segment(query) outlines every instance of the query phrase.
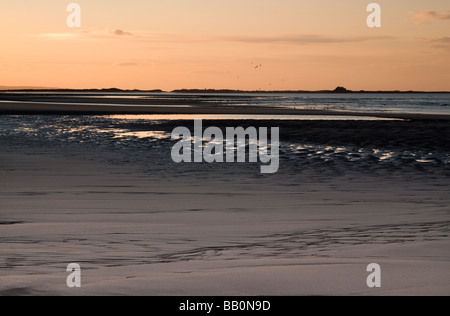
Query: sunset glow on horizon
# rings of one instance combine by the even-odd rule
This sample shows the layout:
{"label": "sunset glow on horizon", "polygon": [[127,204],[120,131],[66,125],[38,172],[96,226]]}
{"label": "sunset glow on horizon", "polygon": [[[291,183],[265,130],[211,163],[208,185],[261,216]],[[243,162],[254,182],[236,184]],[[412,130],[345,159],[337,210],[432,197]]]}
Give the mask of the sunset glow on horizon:
{"label": "sunset glow on horizon", "polygon": [[[36,86],[80,89],[91,88],[152,89],[172,90],[177,89],[306,90],[334,89],[338,85],[354,90],[405,90],[450,91],[450,3],[446,0],[419,1],[415,0],[380,1],[246,0],[211,1],[201,0],[112,1],[100,0],[92,1],[16,0],[0,3],[0,86]],[[367,5],[372,2],[380,3],[382,10],[382,28],[370,28],[366,25]],[[79,3],[82,9],[82,28],[68,28],[66,7],[71,2]]]}

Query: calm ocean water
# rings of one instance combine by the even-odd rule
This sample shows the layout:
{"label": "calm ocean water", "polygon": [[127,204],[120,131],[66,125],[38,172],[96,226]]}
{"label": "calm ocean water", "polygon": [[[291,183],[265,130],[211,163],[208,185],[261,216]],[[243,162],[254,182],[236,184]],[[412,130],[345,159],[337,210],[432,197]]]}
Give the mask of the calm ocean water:
{"label": "calm ocean water", "polygon": [[375,112],[417,114],[445,114],[450,115],[450,93],[356,93],[346,94],[324,93],[160,93],[130,92],[110,93],[94,92],[96,93],[82,92],[47,93],[38,92],[19,95],[15,93],[7,94],[5,100],[11,100],[18,103],[25,101],[46,103],[51,102],[79,104],[114,105],[155,106],[169,104],[173,106],[184,107],[194,106],[199,104],[204,105],[236,106],[283,107],[287,108],[346,111],[365,112]]}
{"label": "calm ocean water", "polygon": [[121,93],[119,94],[111,94],[100,96],[108,99],[111,103],[116,98],[135,98],[162,99],[160,98],[199,101],[214,104],[237,106],[259,106],[286,107],[302,109],[321,109],[372,112],[418,113],[433,114],[450,114],[450,93],[365,93],[343,94],[317,93],[290,93],[232,94],[180,94],[168,93],[156,94],[152,93],[132,94]]}
{"label": "calm ocean water", "polygon": [[444,114],[450,114],[450,94],[413,94],[376,94],[358,93],[356,94],[344,94],[340,95],[334,94],[289,94],[262,96],[254,102],[257,104],[276,106],[284,106],[305,109],[322,109],[375,112],[421,113]]}

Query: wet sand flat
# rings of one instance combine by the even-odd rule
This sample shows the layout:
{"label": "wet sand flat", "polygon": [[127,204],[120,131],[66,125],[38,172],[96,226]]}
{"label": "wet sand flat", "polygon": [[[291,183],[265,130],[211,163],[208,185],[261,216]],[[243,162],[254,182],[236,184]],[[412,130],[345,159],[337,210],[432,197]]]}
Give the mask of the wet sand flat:
{"label": "wet sand flat", "polygon": [[67,114],[90,115],[125,114],[174,114],[235,115],[314,115],[368,117],[399,119],[428,120],[450,120],[450,114],[410,113],[380,112],[316,109],[303,109],[263,106],[259,107],[242,105],[236,106],[219,103],[211,104],[202,99],[185,97],[179,98],[127,99],[115,99],[109,102],[100,98],[88,98],[60,97],[53,95],[49,97],[18,97],[14,95],[0,96],[0,114]]}
{"label": "wet sand flat", "polygon": [[[449,196],[448,167],[445,163],[417,164],[380,163],[371,159],[354,162],[335,159],[333,164],[320,159],[283,154],[279,173],[273,176],[260,176],[256,167],[244,164],[212,165],[175,165],[169,161],[170,143],[145,141],[105,142],[107,136],[95,136],[79,135],[75,141],[63,138],[64,133],[45,134],[43,122],[59,118],[41,117],[35,124],[42,127],[41,133],[13,134],[1,137],[0,204],[0,294],[5,295],[23,294],[92,295],[97,294],[134,295],[377,295],[396,294],[445,295],[450,293],[449,253]],[[376,146],[404,146],[403,150],[420,148],[432,151],[439,148],[448,153],[445,141],[428,142],[429,137],[448,130],[444,122],[374,122],[364,128],[366,122],[351,122],[347,129],[361,132],[347,140],[344,122],[285,122],[282,141],[319,143],[327,139],[320,131],[333,135],[337,144],[347,141],[358,147],[365,138],[368,143],[375,127],[391,131],[391,137],[379,137]],[[82,289],[67,289],[65,269],[69,263],[79,263],[82,269]],[[382,266],[382,289],[368,289],[366,266],[376,262]],[[169,122],[150,126],[145,123],[145,129],[169,130],[181,122]],[[144,128],[136,122],[127,127],[130,131]],[[414,141],[406,142],[407,135],[416,130]],[[3,122],[10,125],[13,119],[5,116]],[[124,126],[115,122],[116,129]],[[221,122],[226,126],[233,122]]]}

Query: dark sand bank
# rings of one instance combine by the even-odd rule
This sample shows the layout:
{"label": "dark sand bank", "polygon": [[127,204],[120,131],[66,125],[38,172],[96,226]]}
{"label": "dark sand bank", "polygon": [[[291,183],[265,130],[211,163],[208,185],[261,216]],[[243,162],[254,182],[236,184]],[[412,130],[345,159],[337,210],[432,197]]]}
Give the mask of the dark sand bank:
{"label": "dark sand bank", "polygon": [[[203,127],[216,126],[224,130],[229,126],[241,126],[245,128],[253,126],[258,127],[280,127],[280,139],[287,142],[330,145],[352,145],[358,147],[390,147],[415,150],[430,150],[439,149],[450,153],[450,122],[443,120],[382,121],[372,121],[344,120],[340,121],[312,120],[236,120],[204,120]],[[185,126],[194,131],[194,125],[192,120],[167,121],[152,127],[170,133],[176,126]],[[122,128],[132,130],[149,130],[150,126],[146,121],[136,122],[130,123],[119,123],[114,125],[115,128]]]}

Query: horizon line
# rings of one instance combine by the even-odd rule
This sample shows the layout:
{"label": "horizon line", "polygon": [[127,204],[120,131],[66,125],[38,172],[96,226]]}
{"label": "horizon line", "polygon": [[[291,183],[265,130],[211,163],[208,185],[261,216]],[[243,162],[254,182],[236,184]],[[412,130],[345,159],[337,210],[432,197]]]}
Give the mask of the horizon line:
{"label": "horizon line", "polygon": [[203,89],[199,89],[195,88],[191,89],[184,88],[180,89],[176,89],[168,91],[160,89],[132,89],[110,88],[87,88],[79,89],[69,88],[37,87],[16,87],[0,86],[0,93],[9,92],[118,92],[137,93],[141,92],[166,93],[338,93],[342,94],[349,93],[450,93],[450,90],[446,91],[434,91],[412,90],[350,90],[342,87],[338,87],[333,90],[326,89],[322,90],[291,90],[293,89],[285,90],[251,90],[229,89],[211,89],[207,88]]}

